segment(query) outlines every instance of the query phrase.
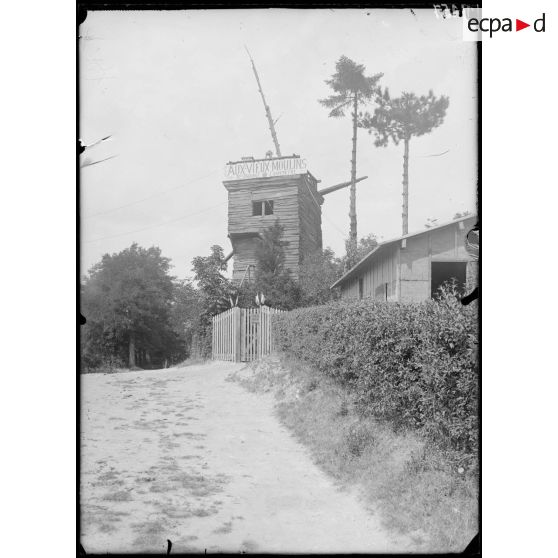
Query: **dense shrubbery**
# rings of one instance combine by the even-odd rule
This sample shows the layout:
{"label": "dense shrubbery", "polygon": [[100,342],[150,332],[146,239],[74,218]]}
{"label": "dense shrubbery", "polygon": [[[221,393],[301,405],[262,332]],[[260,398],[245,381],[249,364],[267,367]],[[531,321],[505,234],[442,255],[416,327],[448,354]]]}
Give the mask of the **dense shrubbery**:
{"label": "dense shrubbery", "polygon": [[313,365],[321,372],[332,377],[355,393],[361,411],[389,421],[397,426],[407,426],[421,430],[442,445],[472,455],[476,453],[478,446],[477,400],[478,396],[477,325],[476,304],[464,308],[449,287],[438,301],[410,304],[364,300],[350,303],[346,301],[315,307],[295,310],[276,316],[274,326],[277,349]]}

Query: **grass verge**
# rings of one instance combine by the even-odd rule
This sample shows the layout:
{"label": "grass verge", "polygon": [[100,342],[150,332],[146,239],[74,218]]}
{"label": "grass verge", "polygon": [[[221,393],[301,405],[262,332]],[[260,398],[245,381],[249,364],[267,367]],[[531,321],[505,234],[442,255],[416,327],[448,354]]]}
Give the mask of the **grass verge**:
{"label": "grass verge", "polygon": [[380,513],[386,527],[411,538],[416,545],[416,552],[461,552],[477,532],[478,482],[474,467],[468,471],[458,467],[456,457],[443,452],[415,433],[403,430],[395,431],[389,424],[381,423],[369,417],[363,417],[356,412],[351,395],[336,384],[297,362],[271,358],[234,374],[231,378],[253,392],[274,392],[276,399],[276,410],[280,419],[311,452],[317,465],[343,485],[357,487],[368,504]]}

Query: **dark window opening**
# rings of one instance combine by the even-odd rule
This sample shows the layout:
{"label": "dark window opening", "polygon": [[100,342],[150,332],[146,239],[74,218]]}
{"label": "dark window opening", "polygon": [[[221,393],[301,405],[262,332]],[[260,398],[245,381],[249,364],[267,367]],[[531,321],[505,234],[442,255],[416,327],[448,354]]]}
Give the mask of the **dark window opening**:
{"label": "dark window opening", "polygon": [[262,203],[260,202],[252,202],[252,215],[255,216],[261,216],[262,214]]}
{"label": "dark window opening", "polygon": [[358,280],[359,299],[362,299],[364,294],[364,290],[363,279],[361,276]]}
{"label": "dark window opening", "polygon": [[273,201],[265,201],[264,204],[264,211],[265,215],[272,215],[273,213]]}
{"label": "dark window opening", "polygon": [[437,298],[440,294],[439,288],[445,283],[455,281],[457,289],[462,296],[465,292],[466,272],[467,262],[432,262],[431,267],[431,298]]}
{"label": "dark window opening", "polygon": [[255,216],[269,215],[273,215],[274,211],[274,202],[268,200],[266,201],[256,201],[252,202],[252,215]]}

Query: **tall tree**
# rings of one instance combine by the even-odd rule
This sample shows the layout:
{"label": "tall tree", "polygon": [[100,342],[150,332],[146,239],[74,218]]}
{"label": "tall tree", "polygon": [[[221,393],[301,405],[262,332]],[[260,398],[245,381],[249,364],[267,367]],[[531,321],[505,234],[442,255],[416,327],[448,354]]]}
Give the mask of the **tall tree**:
{"label": "tall tree", "polygon": [[408,232],[409,145],[411,138],[421,136],[430,132],[443,123],[449,103],[449,98],[445,96],[435,97],[432,91],[425,95],[418,97],[413,93],[403,92],[400,98],[390,99],[389,92],[386,88],[382,95],[378,97],[378,104],[373,115],[366,113],[360,120],[359,125],[376,135],[375,145],[384,147],[388,145],[390,138],[397,146],[402,140],[404,144],[403,165],[403,182],[402,227],[402,231],[405,236]]}
{"label": "tall tree", "polygon": [[197,283],[201,296],[201,311],[202,321],[210,323],[212,317],[229,307],[229,299],[232,289],[230,282],[224,275],[227,267],[223,248],[217,245],[213,245],[210,250],[210,255],[205,257],[201,256],[195,257],[192,261],[192,266],[194,273],[194,279]]}
{"label": "tall tree", "polygon": [[345,56],[341,56],[335,65],[336,71],[326,82],[332,89],[334,93],[327,98],[319,101],[325,107],[331,109],[328,116],[336,118],[344,116],[347,108],[351,107],[352,127],[352,147],[351,170],[350,203],[350,233],[349,240],[355,248],[357,243],[356,189],[357,141],[359,106],[366,102],[379,93],[378,82],[384,74],[378,73],[368,77],[364,75],[365,69],[364,65],[358,64]]}
{"label": "tall tree", "polygon": [[180,280],[175,283],[173,306],[172,304],[171,320],[172,326],[180,341],[180,357],[184,358],[191,355],[192,341],[199,325],[199,319],[202,309],[201,292],[193,286],[189,280]]}
{"label": "tall tree", "polygon": [[377,236],[371,233],[360,239],[356,247],[347,239],[345,243],[346,247],[346,255],[340,260],[341,267],[344,271],[348,271],[351,267],[357,263],[376,247],[378,246]]}
{"label": "tall tree", "polygon": [[132,368],[136,366],[136,351],[166,355],[175,350],[177,338],[171,324],[171,312],[173,297],[173,279],[169,274],[170,260],[162,256],[159,247],[143,248],[134,243],[127,249],[111,255],[105,254],[100,262],[92,267],[82,287],[82,312],[87,320],[84,333],[90,354],[100,351],[104,356],[108,355],[125,357],[127,352],[128,365]]}
{"label": "tall tree", "polygon": [[330,289],[331,285],[339,278],[342,273],[343,268],[340,260],[336,258],[333,252],[329,247],[322,250],[319,250],[305,258],[300,267],[300,277],[299,282],[302,298],[302,304],[305,306],[312,306],[324,304],[339,297],[340,295],[339,289]]}

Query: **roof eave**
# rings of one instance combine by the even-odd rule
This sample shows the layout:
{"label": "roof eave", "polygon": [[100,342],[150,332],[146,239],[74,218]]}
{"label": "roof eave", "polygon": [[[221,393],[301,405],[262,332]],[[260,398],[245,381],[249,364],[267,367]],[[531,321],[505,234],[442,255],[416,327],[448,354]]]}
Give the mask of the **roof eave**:
{"label": "roof eave", "polygon": [[341,277],[332,285],[331,285],[330,289],[332,289],[339,285],[340,283],[349,278],[356,273],[357,273],[361,266],[365,264],[380,248],[384,246],[384,244],[378,244],[373,250],[366,255],[354,266]]}

